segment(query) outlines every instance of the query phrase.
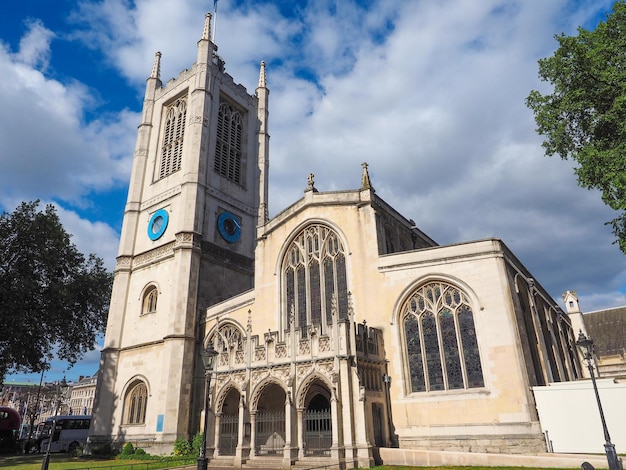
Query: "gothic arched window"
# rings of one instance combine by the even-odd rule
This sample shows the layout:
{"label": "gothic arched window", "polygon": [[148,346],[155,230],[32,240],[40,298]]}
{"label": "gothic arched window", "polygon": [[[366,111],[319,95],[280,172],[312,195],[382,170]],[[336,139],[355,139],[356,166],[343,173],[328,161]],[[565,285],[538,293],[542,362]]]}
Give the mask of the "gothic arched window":
{"label": "gothic arched window", "polygon": [[217,123],[217,136],[214,170],[222,176],[236,183],[241,183],[243,151],[243,119],[241,113],[233,108],[227,103],[222,103],[219,108]]}
{"label": "gothic arched window", "polygon": [[144,424],[146,415],[147,399],[148,398],[147,387],[143,381],[136,381],[128,390],[125,397],[123,424]]}
{"label": "gothic arched window", "polygon": [[484,383],[478,345],[476,337],[473,314],[466,295],[459,288],[443,282],[433,282],[418,288],[405,303],[401,311],[401,323],[404,335],[411,392],[462,389],[483,387]]}
{"label": "gothic arched window", "polygon": [[142,308],[142,314],[155,313],[157,308],[158,290],[156,286],[150,286],[145,292],[143,297]]}
{"label": "gothic arched window", "polygon": [[219,360],[218,365],[235,365],[244,363],[244,352],[245,334],[234,324],[227,323],[221,325],[211,340],[214,348],[219,354]]}
{"label": "gothic arched window", "polygon": [[163,178],[181,169],[182,154],[187,107],[185,99],[181,98],[168,107],[165,126],[162,149],[159,178]]}
{"label": "gothic arched window", "polygon": [[327,226],[320,224],[314,224],[308,226],[297,235],[288,248],[282,265],[285,327],[289,327],[289,321],[292,311],[296,329],[300,329],[301,335],[306,336],[308,326],[314,325],[324,331],[326,325],[332,322],[331,312],[335,301],[339,320],[347,318],[348,306],[348,296],[345,253],[344,248],[337,234]]}

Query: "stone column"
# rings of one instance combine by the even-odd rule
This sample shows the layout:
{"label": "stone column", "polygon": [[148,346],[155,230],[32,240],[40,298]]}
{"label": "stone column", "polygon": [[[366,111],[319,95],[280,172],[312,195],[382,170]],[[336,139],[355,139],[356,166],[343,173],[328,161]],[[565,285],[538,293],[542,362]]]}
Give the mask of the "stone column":
{"label": "stone column", "polygon": [[220,456],[219,442],[220,430],[220,426],[221,412],[216,412],[215,414],[214,433],[214,457]]}
{"label": "stone column", "polygon": [[305,451],[303,417],[304,408],[297,408],[297,421],[298,443],[298,459],[301,460],[305,457]]}
{"label": "stone column", "polygon": [[339,428],[341,425],[338,415],[337,408],[337,398],[335,393],[333,389],[330,402],[331,406],[331,417],[332,435],[331,454],[331,458],[336,461],[345,456],[339,454]]}
{"label": "stone column", "polygon": [[243,455],[244,433],[244,414],[245,408],[243,394],[240,397],[238,412],[239,410],[238,419],[238,440],[236,449],[235,460],[235,467],[242,467],[243,463],[245,463],[245,456]]}
{"label": "stone column", "polygon": [[292,463],[295,460],[292,455],[293,454],[292,443],[292,408],[291,395],[288,391],[286,395],[285,406],[285,442],[283,454],[283,460],[282,464],[283,468],[287,469],[291,468]]}
{"label": "stone column", "polygon": [[358,397],[355,401],[354,412],[354,418],[356,423],[358,423],[355,427],[358,466],[362,468],[369,468],[374,465],[374,461],[372,451],[372,447],[369,441],[366,430],[367,422],[366,416],[367,410],[367,404],[365,394],[365,387],[360,386],[358,392]]}
{"label": "stone column", "polygon": [[252,457],[256,456],[256,414],[251,412],[250,416],[251,426],[250,447],[250,456]]}

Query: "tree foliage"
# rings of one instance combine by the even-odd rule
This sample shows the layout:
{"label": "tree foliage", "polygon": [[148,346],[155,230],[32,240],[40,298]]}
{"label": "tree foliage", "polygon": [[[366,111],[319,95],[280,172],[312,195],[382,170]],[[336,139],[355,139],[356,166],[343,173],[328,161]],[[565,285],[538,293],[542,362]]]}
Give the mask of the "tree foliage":
{"label": "tree foliage", "polygon": [[39,372],[46,368],[54,355],[72,365],[94,347],[97,334],[104,332],[113,276],[103,266],[103,261],[91,253],[87,258],[70,242],[70,236],[63,227],[52,205],[47,205],[44,211],[39,210],[39,201],[21,204],[14,212],[0,214],[0,379],[10,372]]}
{"label": "tree foliage", "polygon": [[578,163],[575,170],[580,186],[600,190],[604,203],[619,213],[611,223],[621,250],[626,253],[626,184],[626,3],[618,0],[604,21],[591,31],[580,27],[576,36],[556,35],[559,46],[553,56],[539,60],[539,77],[553,86],[552,93],[543,95],[534,89],[526,99],[526,105],[533,110],[538,133],[545,137],[543,146],[548,156],[558,155],[563,159],[571,159]]}

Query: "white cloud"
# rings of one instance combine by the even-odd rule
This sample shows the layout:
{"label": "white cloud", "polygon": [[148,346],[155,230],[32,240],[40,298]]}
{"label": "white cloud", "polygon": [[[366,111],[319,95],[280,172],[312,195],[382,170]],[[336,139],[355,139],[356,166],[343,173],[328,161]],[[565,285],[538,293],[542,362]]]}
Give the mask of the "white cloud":
{"label": "white cloud", "polygon": [[[3,111],[0,115],[0,140],[2,147],[0,154],[0,186],[3,190],[0,199],[0,207],[10,212],[24,200],[54,201],[66,230],[73,235],[73,241],[83,253],[96,253],[105,260],[109,269],[113,268],[119,236],[114,229],[99,220],[105,220],[102,208],[93,206],[88,196],[95,190],[105,190],[127,183],[139,114],[123,110],[116,115],[101,115],[99,119],[86,122],[84,115],[94,107],[96,100],[88,87],[76,81],[62,82],[49,78],[45,72],[51,53],[50,42],[56,35],[45,28],[40,21],[31,21],[16,53],[10,51],[6,45],[0,43],[0,100],[3,104]],[[86,220],[65,207],[69,205],[89,209],[93,218]]]}
{"label": "white cloud", "polygon": [[50,42],[54,37],[54,33],[48,29],[38,20],[29,21],[29,26],[28,33],[21,38],[19,46],[19,52],[16,57],[20,62],[35,68],[45,69],[47,67],[50,51]]}
{"label": "white cloud", "polygon": [[105,267],[112,272],[115,266],[115,259],[117,255],[119,240],[119,234],[107,224],[93,220],[89,220],[82,218],[74,212],[63,208],[57,205],[57,212],[61,222],[68,233],[72,234],[71,240],[77,247],[80,252],[86,255],[94,252],[106,262]]}
{"label": "white cloud", "polygon": [[39,49],[31,47],[34,37],[51,39],[52,33],[41,32],[45,29],[39,22],[32,22],[29,30],[20,44],[25,48],[14,54],[0,43],[0,73],[3,79],[0,85],[0,100],[3,104],[3,111],[0,115],[0,140],[3,144],[0,160],[3,170],[0,174],[0,185],[3,189],[3,198],[58,198],[66,200],[77,199],[95,189],[107,188],[116,182],[127,179],[133,148],[127,144],[135,139],[135,126],[130,126],[131,119],[137,122],[138,116],[125,111],[113,116],[103,116],[97,121],[85,123],[84,113],[93,106],[95,101],[89,89],[84,85],[75,81],[65,83],[49,78],[37,67],[48,61],[47,54],[50,48],[41,43]]}

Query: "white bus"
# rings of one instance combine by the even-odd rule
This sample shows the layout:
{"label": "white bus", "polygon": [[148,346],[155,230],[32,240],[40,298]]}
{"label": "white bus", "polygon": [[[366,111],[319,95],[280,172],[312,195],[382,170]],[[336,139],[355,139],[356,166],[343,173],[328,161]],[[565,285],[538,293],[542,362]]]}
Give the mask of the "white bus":
{"label": "white bus", "polygon": [[50,446],[50,452],[76,452],[79,448],[83,448],[87,440],[92,416],[82,415],[75,416],[69,415],[67,416],[59,416],[48,418],[46,421],[40,436],[39,451],[46,452],[48,445],[51,431],[54,429]]}

